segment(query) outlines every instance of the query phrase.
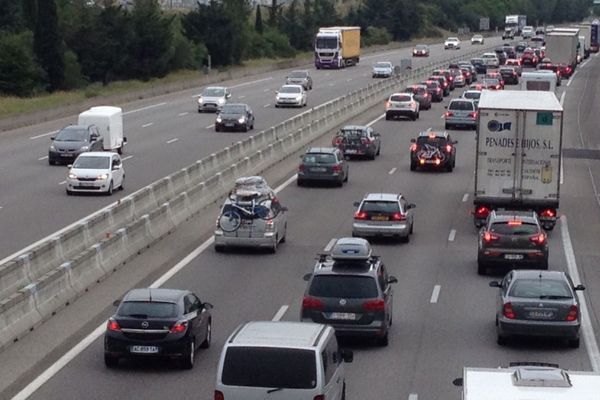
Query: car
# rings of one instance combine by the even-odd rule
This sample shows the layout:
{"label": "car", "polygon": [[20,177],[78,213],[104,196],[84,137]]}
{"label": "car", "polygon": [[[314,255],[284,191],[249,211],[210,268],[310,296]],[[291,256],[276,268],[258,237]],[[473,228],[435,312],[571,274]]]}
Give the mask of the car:
{"label": "car", "polygon": [[450,85],[447,79],[442,75],[432,75],[427,78],[427,80],[431,80],[436,81],[439,83],[441,90],[442,88],[442,93],[444,97],[449,96],[450,92]]}
{"label": "car", "polygon": [[287,76],[286,80],[286,84],[296,85],[300,85],[306,90],[312,90],[313,86],[313,81],[311,76],[308,70],[294,70]]}
{"label": "car", "polygon": [[255,118],[252,110],[249,105],[242,103],[227,103],[222,108],[218,114],[215,121],[215,131],[218,132],[229,129],[234,130],[239,130],[246,132],[251,129],[254,129]]}
{"label": "car", "polygon": [[427,85],[421,84],[417,84],[406,87],[403,92],[409,93],[413,93],[415,99],[419,104],[419,109],[423,109],[426,110],[431,109],[432,105],[432,97],[428,89]]}
{"label": "car", "polygon": [[497,71],[492,71],[487,73],[484,77],[484,81],[487,80],[498,80],[499,83],[501,87],[495,89],[504,89],[505,83],[502,74],[500,73],[500,69]]}
{"label": "car", "polygon": [[539,61],[538,57],[533,49],[528,48],[523,51],[523,52],[521,56],[521,63],[523,67],[528,66],[536,67]]}
{"label": "car", "polygon": [[518,76],[521,76],[522,72],[522,68],[521,61],[518,59],[507,59],[505,65],[505,66],[509,67],[507,66],[513,67],[515,71],[516,71]]}
{"label": "car", "polygon": [[444,49],[456,49],[456,50],[460,49],[461,44],[460,40],[456,37],[449,37],[445,40],[444,45]]}
{"label": "car", "polygon": [[515,47],[516,52],[520,53],[524,51],[528,46],[527,42],[521,41],[520,43],[519,41]]}
{"label": "car", "polygon": [[440,84],[437,80],[428,80],[420,82],[420,84],[426,86],[429,93],[430,93],[432,102],[433,101],[439,102],[443,101],[444,93],[444,92]]}
{"label": "car", "polygon": [[537,36],[533,36],[529,41],[531,47],[534,48],[540,48],[544,46],[545,46],[545,39],[543,35],[539,35]]}
{"label": "car", "polygon": [[547,25],[545,29],[545,33],[549,33],[553,31],[555,28],[555,26],[551,25]]}
{"label": "car", "polygon": [[414,121],[419,118],[419,113],[420,109],[419,102],[414,97],[413,93],[407,92],[402,93],[395,93],[391,94],[386,103],[386,111],[385,116],[386,120],[389,120],[400,117],[406,117],[411,119]]}
{"label": "car", "polygon": [[499,65],[504,65],[508,57],[504,50],[504,48],[495,48],[494,51],[498,57]]}
{"label": "car", "polygon": [[276,93],[275,108],[288,106],[301,107],[305,107],[307,104],[307,95],[305,90],[302,85],[292,84],[286,84],[281,87]]}
{"label": "car", "polygon": [[116,153],[110,152],[101,152],[95,151],[80,154],[71,166],[70,164],[65,184],[67,196],[76,193],[103,193],[107,195],[112,195],[113,191],[117,189],[124,190],[125,173],[120,156]]}
{"label": "car", "polygon": [[479,233],[477,261],[479,274],[485,274],[489,268],[506,267],[512,268],[521,267],[548,269],[548,259],[549,249],[546,235],[535,212],[515,211],[497,211],[493,210],[488,216]]}
{"label": "car", "polygon": [[388,78],[392,76],[394,69],[394,67],[392,63],[388,61],[380,61],[382,62],[378,62],[373,65],[372,73],[372,77],[375,78]]}
{"label": "car", "polygon": [[473,58],[469,60],[471,61],[470,62],[475,68],[477,73],[486,73],[487,71],[487,66],[486,61],[482,58]]}
{"label": "car", "polygon": [[367,193],[360,202],[353,203],[357,209],[354,215],[352,234],[353,237],[392,237],[397,238],[405,242],[409,242],[410,236],[413,232],[414,228],[414,219],[413,210],[416,205],[407,201],[406,197],[401,194],[395,193]]}
{"label": "car", "polygon": [[226,87],[220,86],[211,86],[203,89],[202,94],[198,97],[197,102],[198,112],[200,113],[206,111],[215,112],[219,112],[222,108],[232,96],[230,89]]}
{"label": "car", "polygon": [[54,165],[59,163],[64,164],[72,163],[80,154],[91,151],[103,151],[103,141],[98,128],[94,125],[69,125],[61,129],[56,136],[52,136],[48,152],[48,161],[49,165]]}
{"label": "car", "polygon": [[455,89],[454,80],[454,74],[448,69],[437,69],[432,72],[432,76],[444,76],[449,85],[449,90],[451,91]]}
{"label": "car", "polygon": [[512,59],[516,58],[516,51],[515,47],[509,44],[504,44],[502,47],[503,50],[506,55],[507,59]]}
{"label": "car", "polygon": [[287,231],[287,207],[282,206],[274,191],[269,186],[264,178],[260,176],[238,177],[233,190],[229,194],[221,208],[216,223],[214,234],[214,248],[216,252],[221,252],[230,247],[250,247],[266,249],[272,253],[276,252],[279,244],[285,242]]}
{"label": "car", "polygon": [[484,65],[488,68],[498,68],[500,64],[499,58],[495,52],[489,52],[482,54],[481,58],[484,62]]}
{"label": "car", "polygon": [[551,62],[540,62],[535,68],[539,71],[548,71],[553,72],[556,76],[556,85],[560,87],[562,79],[561,74],[561,73],[557,65],[556,65]]}
{"label": "car", "polygon": [[320,254],[311,274],[304,275],[304,279],[308,281],[300,309],[300,318],[302,322],[311,322],[331,325],[335,330],[337,336],[355,336],[375,339],[380,346],[387,346],[389,342],[389,333],[393,318],[393,284],[398,282],[397,278],[388,275],[387,269],[380,257],[373,255],[369,242],[361,238],[339,238],[332,247],[331,254]]}
{"label": "car", "polygon": [[453,82],[455,87],[462,87],[466,86],[466,80],[461,70],[456,70],[455,69],[456,73],[453,73]]}
{"label": "car", "polygon": [[413,171],[420,167],[424,167],[438,169],[444,169],[449,172],[452,172],[455,166],[456,148],[455,146],[458,142],[451,139],[450,135],[445,131],[435,131],[430,129],[424,132],[420,132],[419,136],[415,139],[411,139],[410,156],[411,156],[410,165],[410,170]]}
{"label": "car", "polygon": [[535,35],[542,35],[542,37],[545,33],[545,28],[543,26],[539,26],[535,28]]}
{"label": "car", "polygon": [[503,90],[504,87],[503,82],[499,77],[493,78],[488,77],[484,77],[482,80],[480,85],[478,85],[478,90],[488,89],[489,90]]}
{"label": "car", "polygon": [[444,113],[445,125],[445,130],[461,126],[476,129],[477,123],[477,107],[472,100],[461,98],[456,98],[451,100],[447,107],[447,111]]}
{"label": "car", "polygon": [[501,75],[502,79],[505,84],[514,85],[520,84],[519,83],[519,77],[517,72],[514,67],[506,66],[504,66],[499,69],[499,74]]}
{"label": "car", "polygon": [[345,157],[366,157],[373,160],[380,154],[381,148],[381,143],[380,134],[374,131],[372,127],[368,126],[348,125],[341,128],[334,137],[332,141],[332,145],[340,150]]}
{"label": "car", "polygon": [[212,304],[201,301],[197,295],[187,290],[155,288],[139,288],[131,290],[119,301],[114,303],[119,306],[116,311],[108,320],[104,337],[104,358],[106,367],[112,368],[117,366],[120,359],[131,358],[146,359],[155,357],[179,360],[181,368],[188,369],[194,368],[196,349],[207,348],[211,345],[212,329],[212,318],[211,314]]}
{"label": "car", "polygon": [[580,344],[581,306],[577,293],[586,289],[582,284],[574,285],[572,278],[566,272],[560,271],[514,270],[507,273],[501,282],[496,281],[490,282],[489,287],[499,288],[496,303],[496,327],[497,343],[504,346],[510,338],[517,336],[527,336],[537,338],[555,338],[565,340],[570,348],[578,348]]}
{"label": "car", "polygon": [[428,57],[430,53],[429,46],[421,44],[417,44],[413,49],[412,56],[415,57]]}
{"label": "car", "polygon": [[348,181],[349,166],[340,150],[335,147],[314,147],[308,149],[305,154],[301,156],[301,162],[298,169],[297,178],[297,185],[302,186],[310,182],[320,182],[333,183],[341,187],[343,183]]}
{"label": "car", "polygon": [[523,39],[526,39],[531,38],[534,34],[534,30],[533,26],[525,26],[522,28],[521,35]]}
{"label": "car", "polygon": [[484,38],[483,36],[479,34],[476,34],[472,36],[471,40],[471,44],[473,45],[477,44],[482,45],[484,44]]}
{"label": "car", "polygon": [[509,28],[505,28],[502,35],[502,40],[504,40],[508,39],[513,40],[515,35],[514,30],[515,29]]}
{"label": "car", "polygon": [[476,77],[475,68],[471,65],[467,66],[460,66],[460,70],[462,74],[465,81],[465,85],[469,85],[476,80]]}
{"label": "car", "polygon": [[478,106],[479,101],[481,94],[481,90],[468,89],[463,92],[462,97],[463,98],[471,100],[475,103],[476,106]]}

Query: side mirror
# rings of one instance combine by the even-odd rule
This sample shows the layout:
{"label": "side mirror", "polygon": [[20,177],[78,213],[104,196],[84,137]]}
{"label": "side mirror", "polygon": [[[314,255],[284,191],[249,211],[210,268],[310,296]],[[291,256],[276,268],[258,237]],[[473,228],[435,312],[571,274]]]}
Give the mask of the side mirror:
{"label": "side mirror", "polygon": [[353,360],[353,353],[351,350],[345,349],[340,349],[340,356],[342,357],[343,361],[347,363],[351,363]]}
{"label": "side mirror", "polygon": [[464,382],[464,379],[462,378],[457,378],[452,381],[452,382],[454,386],[462,387]]}
{"label": "side mirror", "polygon": [[376,137],[380,137],[382,135],[380,133],[376,132],[375,132],[372,134]]}
{"label": "side mirror", "polygon": [[388,279],[387,283],[393,284],[394,283],[398,283],[398,279],[394,276],[390,276]]}
{"label": "side mirror", "polygon": [[276,94],[279,94],[279,91],[275,91]]}
{"label": "side mirror", "polygon": [[409,203],[406,208],[408,209],[412,209],[416,208],[416,205],[413,203]]}
{"label": "side mirror", "polygon": [[493,281],[489,282],[489,287],[493,287],[500,288],[501,286],[500,282],[496,281]]}
{"label": "side mirror", "polygon": [[414,138],[413,138],[409,141],[412,143],[416,143],[416,139]]}
{"label": "side mirror", "polygon": [[446,105],[443,107],[446,109],[449,107]]}
{"label": "side mirror", "polygon": [[312,273],[307,273],[309,274],[305,274],[303,277],[304,282],[305,281],[309,281],[312,276]]}
{"label": "side mirror", "polygon": [[121,165],[113,165],[112,168],[112,170],[117,170],[121,169]]}
{"label": "side mirror", "polygon": [[581,284],[580,284],[576,286],[575,285],[574,290],[578,291],[582,291],[585,290],[585,286]]}
{"label": "side mirror", "polygon": [[113,301],[112,305],[116,307],[116,306],[120,306],[118,305],[122,302],[121,301],[120,299],[117,299]]}
{"label": "side mirror", "polygon": [[352,204],[356,207],[360,206],[360,202],[355,202]]}
{"label": "side mirror", "polygon": [[281,207],[281,211],[283,212],[287,212],[289,209],[288,208],[284,206],[285,207]]}
{"label": "side mirror", "polygon": [[458,141],[456,140],[451,143],[455,144],[458,144]]}
{"label": "side mirror", "polygon": [[203,307],[208,310],[213,309],[214,307],[211,303],[205,302],[206,303],[202,303],[202,307]]}
{"label": "side mirror", "polygon": [[66,168],[70,169],[74,166],[71,164],[70,164],[66,166],[68,167]]}
{"label": "side mirror", "polygon": [[227,93],[226,96],[226,98],[231,98],[232,96],[232,94],[231,93]]}
{"label": "side mirror", "polygon": [[52,141],[56,140],[55,139],[55,136],[51,136],[50,139]]}

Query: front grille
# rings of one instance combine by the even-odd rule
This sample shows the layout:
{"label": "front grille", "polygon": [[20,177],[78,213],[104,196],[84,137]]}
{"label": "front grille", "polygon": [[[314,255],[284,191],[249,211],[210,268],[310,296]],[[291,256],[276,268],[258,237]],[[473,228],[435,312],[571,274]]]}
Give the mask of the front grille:
{"label": "front grille", "polygon": [[166,339],[167,333],[133,333],[129,332],[127,333],[123,332],[124,336],[129,339],[133,340],[144,341],[154,341]]}
{"label": "front grille", "polygon": [[81,181],[96,181],[96,178],[94,177],[86,178],[88,177],[78,177],[78,180]]}
{"label": "front grille", "polygon": [[98,190],[102,189],[100,187],[90,186],[74,186],[73,188],[77,190]]}

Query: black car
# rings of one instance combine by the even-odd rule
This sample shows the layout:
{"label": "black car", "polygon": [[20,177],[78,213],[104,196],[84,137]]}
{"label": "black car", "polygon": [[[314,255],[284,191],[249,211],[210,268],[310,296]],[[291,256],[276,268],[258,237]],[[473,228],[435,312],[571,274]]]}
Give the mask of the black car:
{"label": "black car", "polygon": [[348,181],[349,166],[340,150],[335,147],[319,147],[317,148],[310,148],[305,154],[301,156],[301,162],[298,169],[297,178],[297,185],[302,186],[307,183],[312,182],[334,183],[338,186],[343,186],[343,183]]}
{"label": "black car", "polygon": [[547,238],[535,212],[515,211],[491,211],[479,233],[477,262],[479,274],[486,274],[488,267],[506,267],[511,268],[522,267],[548,269],[548,262],[549,248]]}
{"label": "black car", "polygon": [[495,50],[494,48],[494,53],[497,55],[499,62],[500,65],[503,65],[506,61],[508,58],[507,54],[505,53],[504,48],[496,48]]}
{"label": "black car", "polygon": [[453,140],[446,131],[435,131],[429,130],[421,133],[416,139],[411,139],[410,158],[410,170],[413,171],[420,167],[425,168],[443,169],[451,173],[455,166],[456,158],[456,149],[455,144],[459,143]]}
{"label": "black car", "polygon": [[333,147],[337,147],[345,157],[351,157],[355,156],[362,157],[366,157],[372,160],[380,154],[381,146],[380,134],[376,132],[369,126],[348,125],[340,129],[333,139],[332,142]]}
{"label": "black car", "polygon": [[51,137],[52,142],[49,148],[48,155],[48,164],[53,165],[59,163],[72,164],[81,153],[89,151],[103,151],[103,142],[98,129],[95,125],[83,126],[85,125],[70,125],[61,129],[56,136]]}
{"label": "black car", "polygon": [[433,101],[439,102],[443,101],[444,93],[439,81],[435,80],[426,80],[428,81],[424,81],[420,82],[420,84],[426,86],[429,93],[430,93],[432,102]]}
{"label": "black car", "polygon": [[239,103],[230,103],[223,105],[223,106],[218,115],[215,122],[215,131],[218,132],[229,129],[232,130],[241,130],[246,132],[250,129],[254,129],[254,115],[252,109],[247,104]]}
{"label": "black car", "polygon": [[517,85],[519,83],[519,79],[517,71],[512,67],[508,67],[504,66],[499,68],[499,72],[505,84],[513,85]]}
{"label": "black car", "polygon": [[445,76],[441,75],[433,75],[428,78],[428,80],[432,80],[437,81],[442,89],[444,97],[449,96],[450,92],[450,85]]}
{"label": "black car", "polygon": [[432,105],[432,97],[426,85],[420,84],[415,84],[405,88],[404,92],[409,93],[413,93],[415,99],[419,104],[420,110],[426,110],[431,109]]}
{"label": "black car", "polygon": [[471,64],[475,67],[477,73],[480,74],[480,73],[485,74],[487,71],[487,66],[482,58],[473,58],[470,60]]}
{"label": "black car", "polygon": [[519,42],[515,47],[516,52],[521,53],[525,50],[528,46],[527,42]]}
{"label": "black car", "polygon": [[181,367],[187,369],[193,368],[195,352],[198,347],[205,348],[210,347],[212,318],[209,310],[213,308],[210,303],[203,303],[194,293],[184,290],[148,288],[130,290],[119,303],[116,313],[108,319],[104,340],[104,358],[107,368],[116,367],[121,358],[133,358],[158,357],[179,360]]}
{"label": "black car", "polygon": [[516,57],[516,48],[511,45],[506,45],[506,43],[503,47],[504,52],[506,55],[508,60],[509,59],[515,59]]}
{"label": "black car", "polygon": [[354,336],[374,338],[378,344],[384,346],[388,345],[389,330],[392,324],[393,304],[393,293],[392,284],[399,282],[396,278],[388,275],[387,269],[379,257],[373,255],[368,241],[361,238],[340,238],[335,243],[330,254],[320,254],[312,274],[304,276],[308,283],[301,306],[300,317],[303,322],[315,322],[334,326],[337,336]]}

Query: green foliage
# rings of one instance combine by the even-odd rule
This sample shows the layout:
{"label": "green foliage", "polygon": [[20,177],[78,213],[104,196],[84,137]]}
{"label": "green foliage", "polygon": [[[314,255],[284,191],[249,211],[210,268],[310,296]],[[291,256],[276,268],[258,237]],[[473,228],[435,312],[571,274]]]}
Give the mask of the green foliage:
{"label": "green foliage", "polygon": [[388,32],[386,28],[379,28],[371,26],[367,28],[367,29],[362,39],[363,46],[369,46],[374,45],[385,44],[389,43],[392,39],[392,35]]}
{"label": "green foliage", "polygon": [[35,25],[33,46],[37,61],[46,73],[49,92],[63,88],[65,79],[65,69],[63,39],[58,24],[58,18],[55,0],[43,0],[37,3],[37,17]]}
{"label": "green foliage", "polygon": [[23,14],[22,9],[22,5],[20,1],[14,0],[0,0],[0,32],[17,32],[22,30],[25,26],[25,22],[22,17]]}
{"label": "green foliage", "polygon": [[65,52],[64,61],[65,59],[65,74],[64,89],[70,90],[73,89],[77,89],[85,86],[87,82],[82,73],[81,68],[78,62],[77,55],[73,51],[69,50]]}
{"label": "green foliage", "polygon": [[260,4],[258,4],[256,9],[255,22],[255,31],[261,34],[263,33],[264,29],[263,25],[262,16]]}
{"label": "green foliage", "polygon": [[263,37],[266,42],[272,49],[274,56],[279,57],[293,57],[295,54],[295,50],[291,45],[287,36],[283,34],[276,29],[269,29],[264,32]]}
{"label": "green foliage", "polygon": [[32,50],[33,44],[33,37],[31,31],[25,31],[18,34],[0,33],[0,75],[0,92],[7,95],[28,96],[32,95],[36,89],[40,87],[42,82],[43,73],[35,62]]}

